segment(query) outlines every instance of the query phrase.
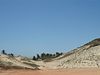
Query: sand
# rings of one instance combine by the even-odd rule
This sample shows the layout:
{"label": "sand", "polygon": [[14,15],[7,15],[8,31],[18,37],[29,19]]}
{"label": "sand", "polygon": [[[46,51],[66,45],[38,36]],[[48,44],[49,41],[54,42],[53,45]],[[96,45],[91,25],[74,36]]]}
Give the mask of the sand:
{"label": "sand", "polygon": [[38,71],[32,70],[0,70],[0,75],[100,75],[100,69],[69,69],[65,70],[36,70]]}

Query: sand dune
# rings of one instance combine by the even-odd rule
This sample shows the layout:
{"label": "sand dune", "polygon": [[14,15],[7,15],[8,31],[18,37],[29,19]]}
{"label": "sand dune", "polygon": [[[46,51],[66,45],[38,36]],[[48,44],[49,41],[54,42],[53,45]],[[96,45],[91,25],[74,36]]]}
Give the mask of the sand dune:
{"label": "sand dune", "polygon": [[[20,57],[11,57],[7,55],[1,54],[0,57],[0,66],[1,70],[0,71],[0,75],[100,75],[100,38],[98,39],[96,39],[86,44],[71,51],[67,53],[65,53],[59,57],[57,58],[52,59],[52,61],[50,62],[45,62],[41,60],[42,61],[34,61],[28,58],[19,56]],[[17,69],[19,68],[19,67],[23,67],[20,69]],[[6,69],[7,70],[2,70],[2,69]],[[16,69],[15,66],[16,67],[18,68]],[[37,69],[39,70],[36,70]]]}

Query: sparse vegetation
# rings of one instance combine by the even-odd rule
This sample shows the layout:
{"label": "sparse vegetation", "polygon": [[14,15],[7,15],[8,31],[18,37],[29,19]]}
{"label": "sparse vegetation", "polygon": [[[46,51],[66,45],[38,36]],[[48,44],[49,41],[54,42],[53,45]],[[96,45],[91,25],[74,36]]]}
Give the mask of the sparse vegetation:
{"label": "sparse vegetation", "polygon": [[33,60],[37,60],[38,59],[34,56],[33,55]]}
{"label": "sparse vegetation", "polygon": [[9,54],[4,51],[6,50],[2,50],[2,52],[1,53],[5,55],[7,55],[11,57],[14,57],[14,54],[12,53]]}
{"label": "sparse vegetation", "polygon": [[40,66],[32,63],[24,62],[22,63],[29,65],[33,67],[38,67]]}
{"label": "sparse vegetation", "polygon": [[100,38],[96,38],[98,39],[95,39],[92,41],[84,45],[90,45],[90,47],[92,47],[100,45]]}

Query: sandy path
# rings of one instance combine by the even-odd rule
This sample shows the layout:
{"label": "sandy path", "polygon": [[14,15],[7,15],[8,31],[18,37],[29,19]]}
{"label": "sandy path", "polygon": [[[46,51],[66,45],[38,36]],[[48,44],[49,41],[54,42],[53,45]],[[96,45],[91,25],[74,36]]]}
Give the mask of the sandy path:
{"label": "sandy path", "polygon": [[0,75],[100,75],[100,69],[70,69],[66,70],[41,70],[37,71],[27,70],[13,70],[9,71],[11,70],[7,71],[0,71]]}

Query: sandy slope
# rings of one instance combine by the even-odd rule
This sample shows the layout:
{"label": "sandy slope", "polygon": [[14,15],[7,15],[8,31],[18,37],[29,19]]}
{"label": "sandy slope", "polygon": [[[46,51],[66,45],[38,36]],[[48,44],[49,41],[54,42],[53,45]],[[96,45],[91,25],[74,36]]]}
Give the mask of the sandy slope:
{"label": "sandy slope", "polygon": [[36,70],[38,71],[32,70],[12,70],[4,71],[0,71],[0,75],[100,75],[100,69],[69,69],[65,70]]}

